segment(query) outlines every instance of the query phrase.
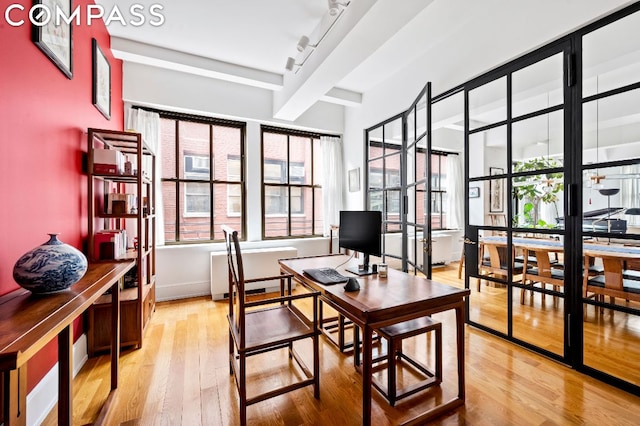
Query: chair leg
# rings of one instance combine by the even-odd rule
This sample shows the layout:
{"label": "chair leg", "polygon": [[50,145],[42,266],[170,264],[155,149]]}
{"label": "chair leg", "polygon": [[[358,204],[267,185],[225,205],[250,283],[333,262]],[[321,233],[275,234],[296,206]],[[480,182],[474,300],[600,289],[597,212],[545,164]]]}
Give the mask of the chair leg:
{"label": "chair leg", "polygon": [[398,357],[398,352],[401,352],[401,348],[396,348],[399,343],[401,346],[401,339],[398,343],[392,339],[388,341],[387,356],[388,382],[387,390],[389,402],[392,407],[395,405],[396,399],[396,361]]}
{"label": "chair leg", "polygon": [[246,359],[245,355],[241,353],[239,363],[239,376],[240,374],[239,382],[240,386],[239,386],[240,412],[240,422],[241,426],[245,426],[247,423],[247,410],[246,377]]}
{"label": "chair leg", "polygon": [[233,375],[233,371],[234,353],[234,345],[233,338],[230,331],[229,336],[229,371],[230,375]]}

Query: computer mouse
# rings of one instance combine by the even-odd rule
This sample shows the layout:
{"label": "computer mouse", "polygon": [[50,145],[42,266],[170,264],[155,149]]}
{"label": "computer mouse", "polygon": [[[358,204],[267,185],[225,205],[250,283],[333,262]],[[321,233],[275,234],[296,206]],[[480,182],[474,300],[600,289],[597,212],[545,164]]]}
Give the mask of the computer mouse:
{"label": "computer mouse", "polygon": [[356,291],[360,289],[360,287],[359,283],[356,278],[351,277],[345,285],[344,287],[345,291]]}

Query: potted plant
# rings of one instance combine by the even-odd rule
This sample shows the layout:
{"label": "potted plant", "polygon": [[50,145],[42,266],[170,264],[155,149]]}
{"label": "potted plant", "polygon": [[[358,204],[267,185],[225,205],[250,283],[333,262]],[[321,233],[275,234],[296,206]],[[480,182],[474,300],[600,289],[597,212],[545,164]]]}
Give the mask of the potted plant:
{"label": "potted plant", "polygon": [[551,173],[545,173],[544,170],[553,169],[562,167],[561,161],[551,158],[538,157],[524,161],[517,161],[513,163],[513,173],[517,173],[535,171],[541,171],[541,174],[513,177],[512,193],[515,200],[524,202],[522,206],[522,212],[513,217],[514,226],[529,228],[552,228],[558,226],[554,223],[549,223],[539,218],[540,206],[541,203],[554,205],[557,217],[558,211],[557,207],[558,195],[564,189],[563,178],[563,173],[559,172]]}

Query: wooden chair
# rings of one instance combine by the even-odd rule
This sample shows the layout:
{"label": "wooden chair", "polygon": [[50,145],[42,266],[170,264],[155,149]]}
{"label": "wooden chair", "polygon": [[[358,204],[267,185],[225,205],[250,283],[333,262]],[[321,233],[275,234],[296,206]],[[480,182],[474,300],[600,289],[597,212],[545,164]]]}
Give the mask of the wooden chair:
{"label": "wooden chair", "polygon": [[[597,300],[604,302],[604,296],[609,296],[612,304],[614,303],[616,297],[640,302],[640,281],[632,278],[628,278],[630,272],[624,269],[625,263],[625,259],[614,255],[607,255],[603,254],[597,256],[602,259],[604,268],[604,274],[591,277],[587,274],[584,275],[583,290],[583,298],[593,297]],[[591,256],[585,254],[585,267],[589,267]],[[600,307],[600,312],[604,313],[604,307]],[[593,293],[589,297],[588,293]]]}
{"label": "wooden chair", "polygon": [[[507,253],[506,246],[493,244],[485,242],[481,247],[479,259],[479,271],[485,275],[492,275],[501,279],[507,279],[509,267],[507,264]],[[512,261],[511,267],[513,280],[516,281],[516,276],[523,274],[523,263]],[[481,292],[481,280],[477,280],[477,291]],[[484,251],[488,251],[488,259],[485,258]]]}
{"label": "wooden chair", "polygon": [[[247,406],[309,385],[314,385],[314,397],[319,399],[319,376],[318,303],[318,293],[314,291],[297,295],[291,295],[291,275],[282,274],[278,276],[245,280],[241,252],[237,232],[223,224],[227,252],[229,283],[229,352],[230,374],[234,375],[239,394],[240,406],[240,425],[246,425],[246,414]],[[279,349],[288,349],[289,357],[295,359],[296,363],[290,363],[289,367],[297,371],[296,364],[306,378],[297,382],[251,396],[247,395],[247,374],[246,365],[247,357],[272,351]],[[258,301],[246,301],[245,284],[275,279],[280,279],[280,296]],[[309,370],[294,347],[294,343],[305,339],[311,339],[313,347],[313,371]],[[313,308],[313,319],[308,318],[293,302],[311,298],[309,302]],[[285,280],[289,286],[285,290]]]}
{"label": "wooden chair", "polygon": [[[387,367],[387,382],[385,386],[372,377],[372,384],[389,402],[393,407],[397,400],[407,397],[427,388],[442,383],[442,328],[441,323],[427,316],[385,327],[377,328],[375,331],[378,337],[383,338],[387,343],[386,353],[373,358],[372,365],[378,364],[376,369]],[[402,349],[402,343],[404,339],[433,331],[435,335],[435,368],[432,372],[428,367],[408,356]],[[422,376],[422,380],[409,386],[398,389],[397,384],[397,377],[398,361],[405,361],[418,374]],[[355,327],[354,332],[355,349],[354,362],[356,366],[360,366],[360,350],[359,327]]]}
{"label": "wooden chair", "polygon": [[[532,249],[524,248],[524,258],[525,260],[522,283],[527,285],[527,280],[532,287],[535,282],[540,282],[542,288],[546,288],[547,283],[551,285],[555,291],[559,291],[560,287],[564,287],[564,269],[554,267],[550,255],[551,250],[540,248]],[[531,253],[535,255],[536,262],[535,266],[529,267],[528,259],[531,257]],[[521,292],[521,304],[524,304],[525,288]],[[545,300],[545,293],[542,293],[542,299]],[[554,295],[554,303],[558,300]],[[530,296],[533,297],[533,291]]]}

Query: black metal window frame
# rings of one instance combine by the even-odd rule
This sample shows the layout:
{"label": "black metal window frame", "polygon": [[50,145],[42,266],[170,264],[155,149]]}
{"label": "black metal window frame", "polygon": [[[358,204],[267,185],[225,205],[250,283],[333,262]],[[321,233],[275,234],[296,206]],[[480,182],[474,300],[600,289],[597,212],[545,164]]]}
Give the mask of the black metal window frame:
{"label": "black metal window frame", "polygon": [[[318,228],[316,224],[316,203],[322,200],[316,200],[316,190],[322,188],[321,182],[314,182],[316,174],[314,170],[315,158],[314,140],[318,140],[323,136],[335,136],[263,125],[261,125],[261,169],[262,240],[269,240],[291,238],[311,238],[323,236],[323,230]],[[285,235],[266,237],[266,219],[268,215],[266,202],[267,188],[278,188],[286,194],[287,207],[285,212],[280,214],[287,216],[287,231]],[[291,137],[308,138],[310,143],[311,157],[309,171],[311,177],[310,184],[304,184],[304,178],[292,177],[290,171],[292,166],[300,163],[290,161],[290,151]],[[279,134],[287,137],[287,160],[265,158],[265,134]],[[310,203],[312,230],[311,234],[300,235],[292,233],[292,216],[305,211],[306,203]],[[266,182],[264,166],[267,163],[280,163],[283,171],[281,175],[287,177],[280,183]],[[300,208],[292,210],[292,190],[298,188],[301,194]],[[311,200],[307,200],[304,194],[306,189],[311,189]]]}
{"label": "black metal window frame", "polygon": [[[175,240],[166,241],[166,245],[194,244],[223,241],[223,238],[215,239],[215,227],[217,223],[215,217],[214,201],[217,187],[225,187],[230,184],[241,185],[242,210],[241,215],[241,235],[246,235],[246,187],[245,158],[246,136],[246,122],[227,120],[210,117],[145,108],[145,110],[156,112],[160,115],[160,119],[175,120],[175,177],[160,177],[161,184],[171,183],[175,185],[175,203],[176,207]],[[209,125],[209,174],[207,178],[198,179],[192,178],[179,178],[181,169],[188,174],[183,163],[180,145],[180,122],[188,122]],[[184,206],[184,195],[181,190],[181,184],[187,185],[191,183],[199,183],[208,185],[210,202],[209,215],[209,238],[193,239],[185,240],[181,239],[181,228],[180,223],[181,213],[180,209]],[[216,179],[214,171],[214,159],[216,154],[214,150],[212,126],[218,126],[235,128],[240,130],[240,181],[229,181],[225,179]],[[191,152],[184,155],[193,155]]]}

